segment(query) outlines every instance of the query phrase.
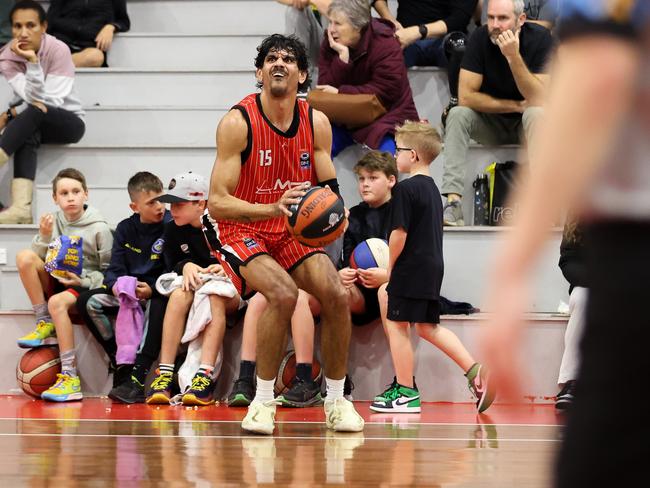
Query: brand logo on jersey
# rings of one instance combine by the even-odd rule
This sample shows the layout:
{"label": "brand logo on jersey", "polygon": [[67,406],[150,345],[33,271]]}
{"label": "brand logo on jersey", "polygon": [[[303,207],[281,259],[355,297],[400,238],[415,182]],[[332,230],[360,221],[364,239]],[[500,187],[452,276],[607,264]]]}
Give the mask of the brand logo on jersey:
{"label": "brand logo on jersey", "polygon": [[301,151],[300,156],[300,167],[302,170],[306,170],[311,168],[310,152],[306,151]]}
{"label": "brand logo on jersey", "polygon": [[160,238],[154,242],[151,249],[152,253],[157,254],[159,254],[163,252],[164,239]]}
{"label": "brand logo on jersey", "polygon": [[243,241],[247,248],[251,249],[252,248],[257,247],[260,245],[252,238],[245,238]]}
{"label": "brand logo on jersey", "polygon": [[260,195],[267,194],[279,193],[283,193],[287,190],[298,186],[304,183],[303,181],[282,181],[279,177],[275,182],[272,187],[268,186],[266,182],[256,188],[256,194]]}
{"label": "brand logo on jersey", "polygon": [[189,254],[189,245],[184,243],[180,245],[180,248],[183,253]]}

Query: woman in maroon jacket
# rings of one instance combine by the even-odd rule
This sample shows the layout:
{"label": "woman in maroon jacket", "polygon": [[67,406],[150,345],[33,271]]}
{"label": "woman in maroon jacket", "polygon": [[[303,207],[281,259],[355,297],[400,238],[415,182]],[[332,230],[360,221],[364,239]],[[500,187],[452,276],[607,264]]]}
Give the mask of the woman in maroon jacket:
{"label": "woman in maroon jacket", "polygon": [[414,103],[400,44],[395,38],[393,24],[382,19],[371,19],[368,0],[333,0],[328,10],[329,24],[327,35],[322,44],[319,62],[318,89],[333,93],[360,94],[375,94],[388,112],[369,125],[351,132],[333,124],[332,157],[346,147],[356,142],[393,154],[395,150],[394,128],[405,121],[419,119]]}

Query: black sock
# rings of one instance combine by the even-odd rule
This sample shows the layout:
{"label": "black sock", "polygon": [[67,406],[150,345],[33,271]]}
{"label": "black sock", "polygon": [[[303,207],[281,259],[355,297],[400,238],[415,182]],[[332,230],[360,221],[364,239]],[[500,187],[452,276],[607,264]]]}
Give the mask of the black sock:
{"label": "black sock", "polygon": [[307,382],[312,380],[312,363],[297,363],[296,368],[296,376],[303,381]]}
{"label": "black sock", "polygon": [[240,362],[240,368],[239,379],[245,379],[254,380],[255,375],[256,361],[251,361],[244,360]]}
{"label": "black sock", "polygon": [[148,368],[141,364],[136,362],[131,373],[132,378],[134,378],[140,385],[144,385],[148,372]]}

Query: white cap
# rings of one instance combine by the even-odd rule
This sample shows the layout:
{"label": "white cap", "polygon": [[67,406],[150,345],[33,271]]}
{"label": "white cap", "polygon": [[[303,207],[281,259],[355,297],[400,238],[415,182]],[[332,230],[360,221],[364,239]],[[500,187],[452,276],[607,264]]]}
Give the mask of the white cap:
{"label": "white cap", "polygon": [[189,172],[175,175],[171,180],[168,186],[168,191],[157,199],[164,203],[173,203],[189,201],[199,201],[208,199],[208,184],[203,176]]}

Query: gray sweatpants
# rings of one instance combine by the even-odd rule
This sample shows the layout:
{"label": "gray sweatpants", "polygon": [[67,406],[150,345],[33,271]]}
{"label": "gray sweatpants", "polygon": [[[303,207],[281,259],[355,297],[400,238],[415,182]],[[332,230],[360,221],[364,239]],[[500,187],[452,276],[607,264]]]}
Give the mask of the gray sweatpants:
{"label": "gray sweatpants", "polygon": [[527,141],[529,140],[536,121],[542,114],[542,109],[538,107],[531,107],[525,110],[521,117],[511,117],[500,114],[491,114],[479,112],[467,107],[457,106],[450,111],[447,119],[444,143],[444,164],[442,190],[442,194],[454,193],[459,195],[463,195],[468,150],[471,139],[481,144],[488,145],[494,145],[517,144],[521,142],[522,129]]}

